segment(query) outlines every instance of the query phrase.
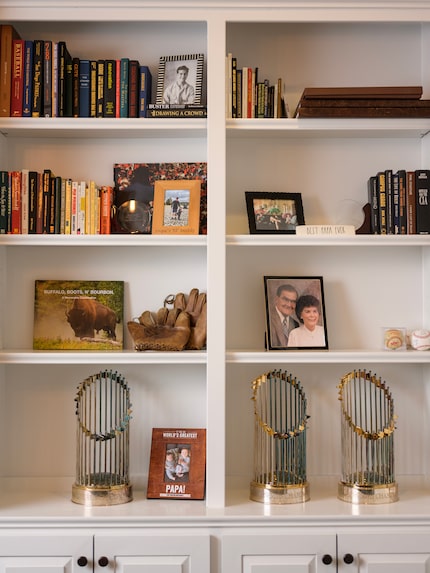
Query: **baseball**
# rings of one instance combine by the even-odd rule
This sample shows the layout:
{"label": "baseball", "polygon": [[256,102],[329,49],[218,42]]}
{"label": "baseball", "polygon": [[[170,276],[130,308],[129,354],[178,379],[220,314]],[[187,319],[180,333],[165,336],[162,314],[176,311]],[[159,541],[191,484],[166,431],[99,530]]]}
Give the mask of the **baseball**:
{"label": "baseball", "polygon": [[430,350],[430,331],[425,329],[414,330],[411,334],[411,345],[414,349],[419,350]]}

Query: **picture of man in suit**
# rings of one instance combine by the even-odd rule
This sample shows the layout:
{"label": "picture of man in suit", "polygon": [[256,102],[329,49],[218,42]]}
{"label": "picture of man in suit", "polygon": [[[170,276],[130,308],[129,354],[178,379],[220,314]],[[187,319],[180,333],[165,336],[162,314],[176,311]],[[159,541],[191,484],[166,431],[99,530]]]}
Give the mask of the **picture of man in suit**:
{"label": "picture of man in suit", "polygon": [[295,313],[296,305],[298,297],[298,293],[295,287],[290,284],[282,284],[277,288],[273,303],[270,306],[270,346],[273,348],[285,348],[288,344],[288,338],[291,331],[300,325],[293,317]]}

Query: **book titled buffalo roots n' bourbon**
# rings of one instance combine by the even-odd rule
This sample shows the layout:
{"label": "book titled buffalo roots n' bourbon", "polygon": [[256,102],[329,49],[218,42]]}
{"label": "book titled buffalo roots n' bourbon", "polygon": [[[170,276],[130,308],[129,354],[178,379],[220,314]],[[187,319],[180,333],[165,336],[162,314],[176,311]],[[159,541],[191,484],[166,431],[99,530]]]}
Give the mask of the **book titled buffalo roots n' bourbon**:
{"label": "book titled buffalo roots n' bourbon", "polygon": [[206,429],[168,428],[153,428],[147,494],[147,499],[180,499],[199,500],[204,499],[205,493],[206,447]]}
{"label": "book titled buffalo roots n' bourbon", "polygon": [[123,349],[123,325],[124,281],[118,281],[35,280],[35,289],[33,345],[34,350],[81,350],[110,351]]}

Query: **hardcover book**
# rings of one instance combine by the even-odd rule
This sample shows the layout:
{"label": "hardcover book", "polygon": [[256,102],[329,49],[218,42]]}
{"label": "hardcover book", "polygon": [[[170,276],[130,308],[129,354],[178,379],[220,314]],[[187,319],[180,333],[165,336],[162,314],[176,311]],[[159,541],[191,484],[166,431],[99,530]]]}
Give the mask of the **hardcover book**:
{"label": "hardcover book", "polygon": [[150,462],[147,492],[147,499],[204,499],[205,493],[206,445],[206,429],[198,429],[153,428],[152,433],[152,438]]}
{"label": "hardcover book", "polygon": [[24,76],[24,40],[20,39],[14,39],[12,47],[13,56],[12,67],[11,94],[11,105],[10,103],[11,112],[10,113],[11,117],[21,117],[23,109],[23,98]]}
{"label": "hardcover book", "polygon": [[124,282],[116,281],[35,280],[35,287],[33,348],[39,350],[106,350],[110,351],[123,349],[123,318],[124,296]]}
{"label": "hardcover book", "polygon": [[0,27],[0,117],[9,117],[11,110],[11,85],[12,77],[13,55],[13,39],[20,37],[17,31],[12,25],[6,24],[2,24]]}
{"label": "hardcover book", "polygon": [[44,59],[44,44],[43,40],[35,40],[34,43],[33,64],[32,105],[32,117],[41,117],[43,110],[43,83],[44,65],[43,67]]}
{"label": "hardcover book", "polygon": [[426,169],[420,169],[415,171],[416,210],[416,234],[430,234],[430,170]]}

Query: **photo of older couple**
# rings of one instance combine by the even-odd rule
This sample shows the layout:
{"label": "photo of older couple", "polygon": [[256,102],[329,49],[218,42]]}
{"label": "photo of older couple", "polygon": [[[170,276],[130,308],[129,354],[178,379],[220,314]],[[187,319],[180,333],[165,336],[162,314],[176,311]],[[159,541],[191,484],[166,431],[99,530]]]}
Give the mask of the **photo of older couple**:
{"label": "photo of older couple", "polygon": [[271,277],[265,276],[264,281],[266,304],[267,328],[267,345],[269,350],[274,349],[328,349],[328,344],[325,314],[322,277]]}

